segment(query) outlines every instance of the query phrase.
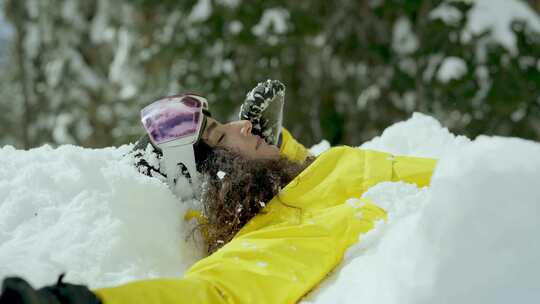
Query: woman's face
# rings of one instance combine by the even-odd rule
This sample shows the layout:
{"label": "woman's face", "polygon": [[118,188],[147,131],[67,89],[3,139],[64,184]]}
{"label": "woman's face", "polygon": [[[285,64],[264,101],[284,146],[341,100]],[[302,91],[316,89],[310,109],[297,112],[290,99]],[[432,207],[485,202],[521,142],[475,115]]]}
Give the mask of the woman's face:
{"label": "woman's face", "polygon": [[246,120],[235,121],[223,124],[208,116],[207,120],[206,127],[203,133],[202,138],[210,147],[222,147],[234,151],[247,158],[254,159],[270,159],[279,157],[279,149],[276,147],[268,144],[260,137],[251,133],[252,126],[250,122]]}

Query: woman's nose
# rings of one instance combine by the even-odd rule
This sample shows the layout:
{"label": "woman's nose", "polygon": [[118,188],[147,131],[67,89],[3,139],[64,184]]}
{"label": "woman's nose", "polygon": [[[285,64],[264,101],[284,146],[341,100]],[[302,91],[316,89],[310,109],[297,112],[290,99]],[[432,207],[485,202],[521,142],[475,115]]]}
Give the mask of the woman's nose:
{"label": "woman's nose", "polygon": [[241,134],[245,136],[251,134],[252,126],[251,122],[249,120],[246,120],[242,121],[242,125],[243,124],[240,131],[241,131]]}

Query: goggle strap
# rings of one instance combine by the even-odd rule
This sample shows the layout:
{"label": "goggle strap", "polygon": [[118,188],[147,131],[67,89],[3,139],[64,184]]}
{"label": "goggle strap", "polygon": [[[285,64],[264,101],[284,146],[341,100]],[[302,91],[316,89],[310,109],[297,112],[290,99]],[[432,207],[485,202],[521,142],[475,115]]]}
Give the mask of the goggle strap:
{"label": "goggle strap", "polygon": [[191,182],[195,182],[196,174],[196,166],[193,145],[183,145],[185,146],[163,147],[163,158],[168,181],[169,185],[174,186],[177,178],[183,175],[182,172],[182,164],[188,171],[190,177],[186,176],[186,178],[191,178]]}

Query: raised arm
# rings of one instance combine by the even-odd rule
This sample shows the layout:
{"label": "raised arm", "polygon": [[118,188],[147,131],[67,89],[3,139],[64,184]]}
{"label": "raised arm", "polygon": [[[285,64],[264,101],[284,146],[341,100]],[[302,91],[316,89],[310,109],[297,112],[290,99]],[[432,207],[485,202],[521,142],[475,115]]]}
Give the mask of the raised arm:
{"label": "raised arm", "polygon": [[281,155],[285,156],[292,161],[301,162],[305,161],[307,157],[311,155],[308,149],[307,149],[293,137],[287,129],[283,128],[281,133],[280,150]]}
{"label": "raised arm", "polygon": [[268,144],[278,146],[282,155],[296,162],[303,162],[310,155],[309,151],[292,136],[288,130],[282,128],[282,120],[285,97],[285,85],[279,81],[270,79],[260,83],[247,93],[246,98],[241,107],[239,115],[239,119],[244,120],[249,120],[253,126],[252,133],[261,136]]}

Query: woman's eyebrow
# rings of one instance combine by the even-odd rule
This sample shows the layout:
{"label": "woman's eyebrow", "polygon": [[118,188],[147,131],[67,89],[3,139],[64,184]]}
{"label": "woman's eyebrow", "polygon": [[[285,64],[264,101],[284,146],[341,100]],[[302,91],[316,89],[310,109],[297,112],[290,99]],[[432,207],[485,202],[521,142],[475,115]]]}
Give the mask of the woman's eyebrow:
{"label": "woman's eyebrow", "polygon": [[225,133],[222,133],[222,134],[218,140],[217,142],[218,144],[224,139],[225,135]]}

